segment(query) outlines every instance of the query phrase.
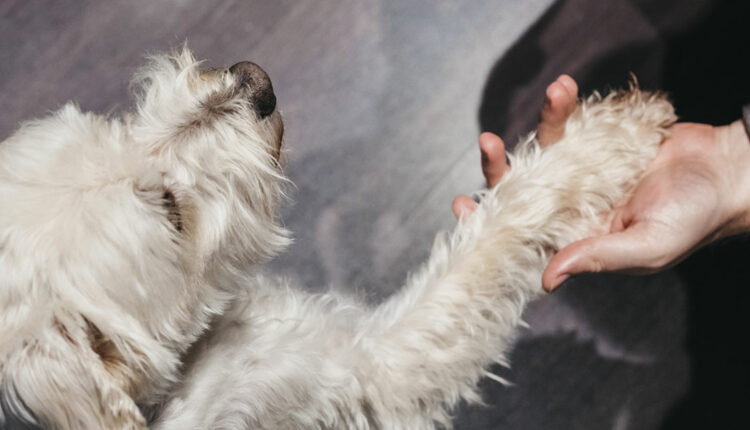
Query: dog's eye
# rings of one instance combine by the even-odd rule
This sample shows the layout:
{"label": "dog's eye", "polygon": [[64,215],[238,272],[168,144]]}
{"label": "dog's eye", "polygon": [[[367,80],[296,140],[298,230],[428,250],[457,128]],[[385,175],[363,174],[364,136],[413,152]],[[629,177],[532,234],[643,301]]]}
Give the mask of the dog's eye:
{"label": "dog's eye", "polygon": [[171,191],[167,190],[164,192],[163,199],[165,208],[167,208],[167,217],[169,221],[174,227],[178,232],[182,232],[183,228],[182,218],[176,199],[174,195]]}

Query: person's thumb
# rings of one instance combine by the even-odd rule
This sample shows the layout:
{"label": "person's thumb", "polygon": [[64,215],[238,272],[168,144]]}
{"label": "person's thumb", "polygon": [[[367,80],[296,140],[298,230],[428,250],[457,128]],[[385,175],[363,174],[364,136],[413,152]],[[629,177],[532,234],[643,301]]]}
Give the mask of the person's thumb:
{"label": "person's thumb", "polygon": [[556,288],[571,276],[582,273],[591,273],[619,271],[630,269],[655,267],[654,263],[661,251],[652,246],[653,241],[648,240],[648,224],[637,224],[624,231],[581,240],[568,245],[553,256],[542,276],[542,287],[549,292]]}

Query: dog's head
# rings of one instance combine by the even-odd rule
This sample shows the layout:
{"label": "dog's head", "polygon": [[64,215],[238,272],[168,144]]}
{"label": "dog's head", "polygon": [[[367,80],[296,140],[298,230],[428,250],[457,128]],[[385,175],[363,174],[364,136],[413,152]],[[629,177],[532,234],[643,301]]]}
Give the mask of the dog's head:
{"label": "dog's head", "polygon": [[138,109],[132,123],[132,134],[137,143],[144,146],[157,169],[162,172],[165,189],[165,202],[170,220],[181,235],[187,238],[200,257],[223,261],[228,254],[234,262],[258,263],[274,255],[288,244],[288,233],[278,222],[278,207],[283,194],[284,178],[281,169],[283,126],[270,79],[260,67],[250,62],[241,62],[226,68],[203,68],[186,47],[180,53],[151,57],[150,63],[137,74],[135,80]]}
{"label": "dog's head", "polygon": [[178,354],[187,348],[232,295],[231,288],[243,282],[246,269],[273,256],[286,246],[290,238],[277,217],[285,183],[280,161],[283,126],[269,78],[259,66],[246,62],[222,69],[203,69],[186,48],[175,54],[155,56],[135,77],[137,111],[121,120],[82,112],[72,103],[47,118],[28,122],[0,146],[0,297],[0,428],[15,417],[25,422],[75,428],[115,428],[107,419],[122,419],[120,405],[128,405],[124,397],[147,398],[173,381],[179,365]]}

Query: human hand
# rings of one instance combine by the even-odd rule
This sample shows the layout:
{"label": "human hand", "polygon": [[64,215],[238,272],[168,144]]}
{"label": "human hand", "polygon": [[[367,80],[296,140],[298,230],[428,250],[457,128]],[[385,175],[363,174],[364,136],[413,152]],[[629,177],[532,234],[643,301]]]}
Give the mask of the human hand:
{"label": "human hand", "polygon": [[742,123],[738,121],[727,126],[717,127],[702,124],[682,123],[670,127],[671,134],[661,146],[656,158],[646,171],[629,198],[616,207],[610,215],[609,230],[603,235],[582,240],[569,245],[554,255],[543,274],[542,283],[545,290],[552,291],[572,275],[587,272],[617,271],[640,274],[652,273],[674,265],[699,248],[719,238],[746,231],[750,228],[750,142]]}
{"label": "human hand", "polygon": [[[719,238],[750,230],[750,168],[750,143],[742,123],[738,121],[728,126],[716,127],[699,124],[677,124],[671,128],[671,136],[662,144],[656,158],[627,200],[618,205],[609,216],[609,229],[602,235],[581,240],[565,247],[552,257],[543,275],[542,283],[545,290],[552,291],[572,275],[587,272],[620,271],[632,273],[653,273],[677,263],[698,248]],[[565,121],[575,108],[577,88],[573,80],[564,75],[549,86],[538,132],[541,145],[556,143],[564,133]],[[483,170],[488,186],[493,187],[508,169],[502,140],[494,134],[485,133],[480,136]],[[476,204],[468,196],[459,196],[452,202],[455,215],[475,210]]]}

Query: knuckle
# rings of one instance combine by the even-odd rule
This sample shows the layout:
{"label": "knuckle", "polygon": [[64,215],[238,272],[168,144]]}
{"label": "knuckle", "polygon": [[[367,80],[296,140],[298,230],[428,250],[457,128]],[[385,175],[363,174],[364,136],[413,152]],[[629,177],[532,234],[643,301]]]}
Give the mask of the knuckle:
{"label": "knuckle", "polygon": [[605,262],[601,258],[600,256],[592,256],[590,262],[590,271],[593,273],[599,273],[603,272],[607,270],[607,266]]}

